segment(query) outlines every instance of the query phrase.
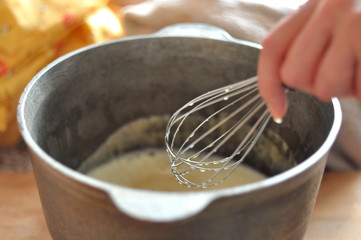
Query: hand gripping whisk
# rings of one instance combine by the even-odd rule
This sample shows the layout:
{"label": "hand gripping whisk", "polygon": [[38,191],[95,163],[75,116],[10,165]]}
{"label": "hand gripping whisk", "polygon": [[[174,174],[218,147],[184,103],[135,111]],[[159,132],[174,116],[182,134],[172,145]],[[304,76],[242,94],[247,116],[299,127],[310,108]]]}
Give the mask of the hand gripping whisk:
{"label": "hand gripping whisk", "polygon": [[200,187],[204,188],[218,184],[225,180],[247,156],[260,137],[271,117],[264,102],[259,95],[257,84],[257,76],[249,79],[208,92],[192,100],[177,111],[172,115],[166,128],[165,142],[171,165],[171,169],[177,179],[181,183],[190,187]]}

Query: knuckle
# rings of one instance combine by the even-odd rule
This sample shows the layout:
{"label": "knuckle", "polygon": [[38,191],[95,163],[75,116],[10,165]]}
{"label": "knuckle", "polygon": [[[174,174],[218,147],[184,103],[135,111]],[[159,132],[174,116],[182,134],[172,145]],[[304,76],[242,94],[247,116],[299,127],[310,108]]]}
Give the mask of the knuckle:
{"label": "knuckle", "polygon": [[258,90],[261,97],[261,98],[267,102],[269,98],[266,91],[263,89],[265,88],[259,87]]}
{"label": "knuckle", "polygon": [[324,12],[325,14],[334,13],[336,12],[334,11],[339,11],[339,9],[343,9],[344,8],[348,5],[348,1],[342,0],[329,0],[327,1],[323,1],[323,4],[321,4],[321,8]]}
{"label": "knuckle", "polygon": [[325,21],[332,21],[332,19],[335,19],[342,12],[346,11],[347,8],[349,3],[348,2],[350,1],[340,0],[330,0],[326,1],[319,1],[317,12],[320,19],[320,20]]}
{"label": "knuckle", "polygon": [[318,77],[316,78],[315,83],[316,83],[314,87],[314,93],[320,100],[325,101],[329,101],[333,96],[333,92],[332,85],[333,87],[332,81],[332,77],[330,77],[328,73],[324,72],[320,72]]}
{"label": "knuckle", "polygon": [[354,93],[353,92],[355,99],[356,97],[361,104],[361,89],[359,88],[360,89],[356,89]]}
{"label": "knuckle", "polygon": [[349,16],[345,19],[345,24],[343,24],[342,29],[344,35],[348,37],[346,38],[349,39],[353,45],[354,46],[360,46],[361,30],[360,25],[361,27],[361,11],[360,13],[356,13]]}
{"label": "knuckle", "polygon": [[301,81],[303,80],[301,78],[300,80],[299,74],[295,74],[295,71],[286,66],[282,66],[281,70],[280,71],[280,75],[283,83],[292,88],[298,88],[302,87]]}
{"label": "knuckle", "polygon": [[259,83],[258,86],[258,90],[260,95],[263,99],[267,101],[271,98],[270,93],[270,88],[265,84]]}
{"label": "knuckle", "polygon": [[278,44],[272,36],[273,35],[269,35],[264,38],[261,44],[262,44],[262,48],[263,47],[261,51],[265,54],[268,55],[268,54],[272,54],[277,47]]}
{"label": "knuckle", "polygon": [[315,90],[315,96],[317,96],[320,100],[325,101],[329,101],[332,97],[332,96],[326,88],[320,87],[316,89]]}
{"label": "knuckle", "polygon": [[361,104],[361,70],[358,70],[358,75],[355,80],[356,81],[353,94],[356,96],[354,97],[357,97]]}

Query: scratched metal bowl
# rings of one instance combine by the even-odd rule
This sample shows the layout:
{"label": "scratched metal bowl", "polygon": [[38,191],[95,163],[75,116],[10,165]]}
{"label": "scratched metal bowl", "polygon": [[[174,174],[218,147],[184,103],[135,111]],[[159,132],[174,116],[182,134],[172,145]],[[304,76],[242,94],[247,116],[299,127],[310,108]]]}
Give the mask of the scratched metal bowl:
{"label": "scratched metal bowl", "polygon": [[32,154],[32,163],[47,224],[52,237],[57,240],[84,239],[90,240],[113,239],[163,239],[232,240],[236,239],[255,240],[297,240],[303,237],[313,209],[329,150],[335,139],[341,123],[341,114],[339,102],[335,99],[330,103],[324,103],[311,96],[295,91],[289,93],[290,109],[282,125],[269,124],[288,145],[297,164],[290,168],[276,172],[265,158],[261,171],[268,175],[267,179],[251,184],[218,190],[199,192],[172,193],[134,189],[114,185],[88,177],[77,170],[81,163],[115,131],[122,125],[142,117],[172,113],[190,99],[209,90],[256,75],[257,60],[260,48],[257,44],[234,39],[222,30],[208,25],[192,24],[170,26],[155,34],[121,39],[80,49],[56,60],[37,74],[26,88],[19,103],[18,120],[21,132]]}

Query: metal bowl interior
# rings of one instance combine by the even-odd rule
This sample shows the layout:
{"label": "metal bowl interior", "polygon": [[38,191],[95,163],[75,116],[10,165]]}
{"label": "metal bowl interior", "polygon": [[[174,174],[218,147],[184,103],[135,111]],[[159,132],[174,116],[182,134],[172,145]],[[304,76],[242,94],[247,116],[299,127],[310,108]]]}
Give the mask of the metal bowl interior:
{"label": "metal bowl interior", "polygon": [[[60,59],[38,74],[31,83],[26,94],[26,102],[23,98],[23,118],[26,122],[26,128],[35,144],[57,161],[72,169],[77,169],[83,160],[88,156],[113,132],[126,123],[145,116],[170,114],[189,100],[205,92],[255,75],[257,59],[259,49],[231,42],[206,39],[169,37],[171,38],[142,38],[110,43],[78,52]],[[311,156],[325,142],[334,120],[333,103],[323,103],[312,97],[300,92],[291,92],[289,95],[290,107],[283,125],[271,123],[269,127],[283,138],[295,154],[295,159],[299,163]]]}

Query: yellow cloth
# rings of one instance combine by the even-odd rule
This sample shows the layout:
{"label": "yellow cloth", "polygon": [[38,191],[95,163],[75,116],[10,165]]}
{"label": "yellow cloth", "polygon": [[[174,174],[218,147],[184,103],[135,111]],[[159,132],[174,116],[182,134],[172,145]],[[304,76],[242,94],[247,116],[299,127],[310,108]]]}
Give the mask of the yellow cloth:
{"label": "yellow cloth", "polygon": [[111,9],[109,0],[1,0],[0,4],[0,146],[10,146],[16,144],[20,138],[16,118],[16,109],[19,98],[25,86],[38,71],[54,59],[68,52],[83,46],[123,36],[123,31],[119,16]]}

